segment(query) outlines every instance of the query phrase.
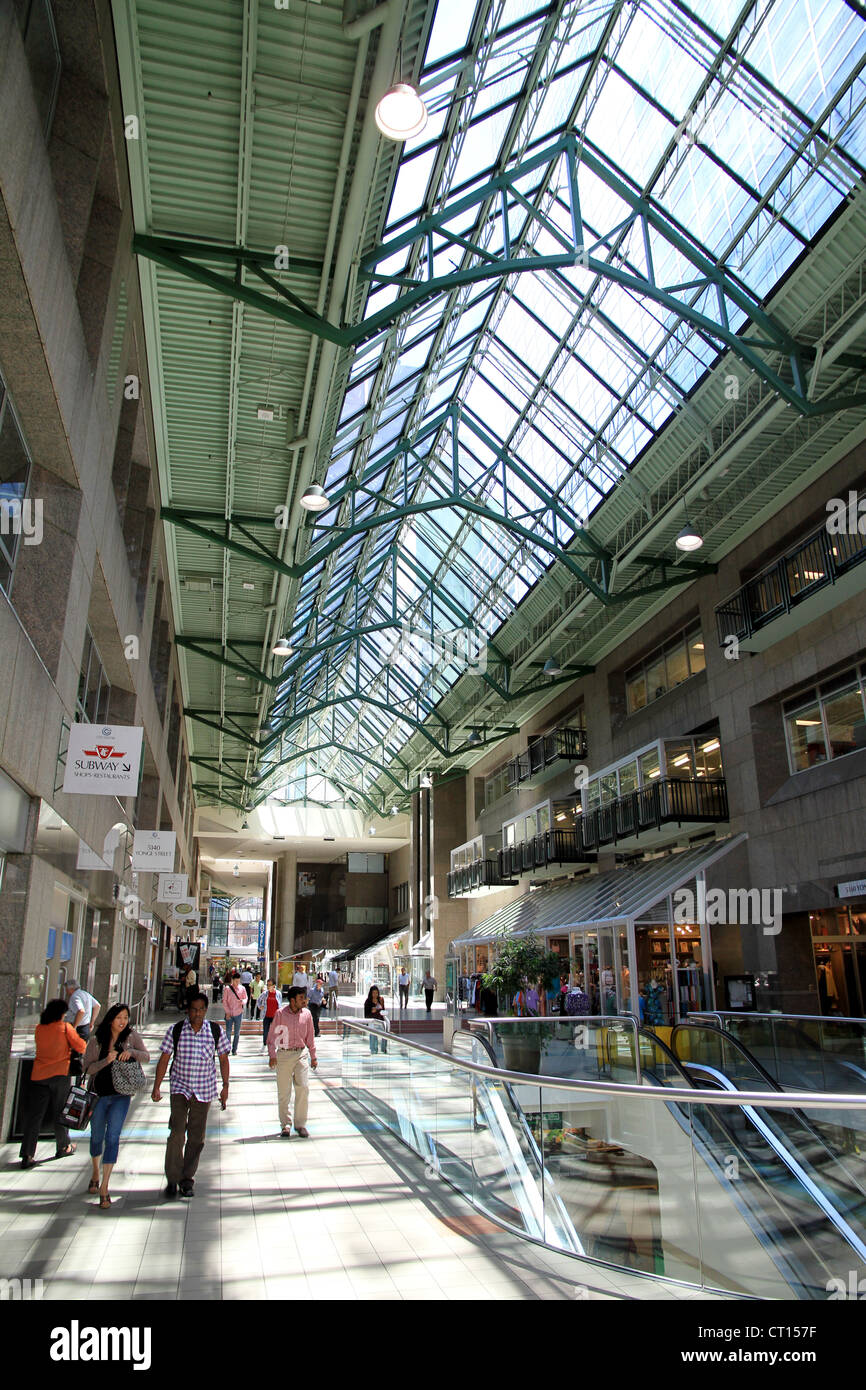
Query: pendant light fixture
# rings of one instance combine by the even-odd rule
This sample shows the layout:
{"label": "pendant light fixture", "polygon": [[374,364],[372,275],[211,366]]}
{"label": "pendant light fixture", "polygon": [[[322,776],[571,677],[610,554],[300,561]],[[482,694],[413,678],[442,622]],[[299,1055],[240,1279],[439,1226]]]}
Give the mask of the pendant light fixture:
{"label": "pendant light fixture", "polygon": [[304,493],[300,499],[300,506],[306,510],[313,512],[321,512],[327,509],[330,504],[330,500],[324,490],[320,485],[314,483],[307,486]]}
{"label": "pendant light fixture", "polygon": [[686,509],[686,524],[676,537],[675,542],[676,548],[684,552],[692,552],[702,548],[704,541],[697,527],[690,523]]}
{"label": "pendant light fixture", "polygon": [[417,88],[406,82],[398,82],[391,87],[378,102],[375,112],[376,125],[384,137],[397,142],[403,142],[422,132],[429,121],[427,108]]}

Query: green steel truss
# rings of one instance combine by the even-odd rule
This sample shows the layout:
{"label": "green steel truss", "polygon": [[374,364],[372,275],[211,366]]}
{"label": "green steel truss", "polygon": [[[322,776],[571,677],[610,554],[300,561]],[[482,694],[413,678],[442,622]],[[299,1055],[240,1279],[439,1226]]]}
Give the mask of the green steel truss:
{"label": "green steel truss", "polygon": [[[866,393],[836,392],[819,401],[809,400],[808,365],[816,360],[816,347],[795,340],[785,327],[773,319],[746,285],[720,264],[672,218],[571,131],[542,150],[446,205],[402,234],[387,240],[361,261],[360,272],[374,287],[395,286],[403,290],[390,304],[354,325],[337,326],[320,316],[275,278],[275,253],[139,235],[132,241],[135,252],[213,289],[346,349],[353,348],[387,328],[415,306],[465,285],[520,273],[580,266],[662,306],[675,318],[693,325],[721,350],[729,349],[805,416],[866,404]],[[587,227],[581,215],[579,175],[582,166],[603,182],[618,202],[616,221],[604,230]],[[487,203],[499,222],[497,250],[481,245],[453,227]],[[534,204],[520,186],[541,172],[545,174],[560,161],[564,164],[566,197],[549,195]],[[376,268],[420,247],[418,273],[389,274]],[[673,252],[683,272],[676,282],[660,283],[655,270],[663,249]],[[517,249],[533,222],[555,248],[545,253]],[[321,263],[299,257],[278,273],[314,276]],[[454,249],[464,252],[465,263],[443,275],[436,264]],[[840,356],[839,363],[862,373],[866,368],[862,355]],[[256,275],[275,295],[251,288],[243,279],[244,270]],[[233,276],[218,275],[202,262],[230,263],[234,268]],[[745,316],[749,331],[737,331]]]}

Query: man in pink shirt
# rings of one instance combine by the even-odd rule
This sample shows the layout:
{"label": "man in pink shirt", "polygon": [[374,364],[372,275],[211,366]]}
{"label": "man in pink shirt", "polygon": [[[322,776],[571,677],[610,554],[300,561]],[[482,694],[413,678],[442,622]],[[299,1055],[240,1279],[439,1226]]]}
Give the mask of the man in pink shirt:
{"label": "man in pink shirt", "polygon": [[317,1068],[317,1063],[312,1015],[306,1007],[306,990],[293,986],[288,990],[288,1004],[276,1012],[268,1034],[269,1067],[276,1069],[279,1116],[281,1127],[281,1137],[290,1138],[292,1124],[290,1108],[290,1101],[293,1084],[295,1095],[295,1129],[300,1138],[310,1137],[306,1126],[309,1092],[309,1067]]}

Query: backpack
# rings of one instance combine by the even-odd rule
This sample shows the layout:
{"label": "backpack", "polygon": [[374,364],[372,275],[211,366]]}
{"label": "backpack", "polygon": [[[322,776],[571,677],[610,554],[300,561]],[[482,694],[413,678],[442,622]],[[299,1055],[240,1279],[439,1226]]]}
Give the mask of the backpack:
{"label": "backpack", "polygon": [[[173,1046],[172,1051],[172,1070],[175,1061],[181,1033],[184,1023],[188,1020],[182,1019],[173,1026],[172,1031]],[[209,1020],[214,1044],[214,1056],[216,1058],[220,1035],[220,1024]]]}

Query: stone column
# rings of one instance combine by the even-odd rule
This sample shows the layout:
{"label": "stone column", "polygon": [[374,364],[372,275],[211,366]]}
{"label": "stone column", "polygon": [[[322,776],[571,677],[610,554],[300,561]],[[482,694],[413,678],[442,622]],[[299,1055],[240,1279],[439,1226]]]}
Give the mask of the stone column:
{"label": "stone column", "polygon": [[[25,852],[7,854],[2,891],[0,895],[0,939],[3,943],[3,949],[0,953],[0,1104],[5,1096],[8,1081],[20,967],[34,859],[33,851],[38,821],[40,801],[35,797],[31,802],[24,844]],[[34,1016],[33,1025],[39,1020]]]}
{"label": "stone column", "polygon": [[431,926],[433,934],[433,972],[439,983],[436,999],[443,1000],[445,987],[445,960],[449,941],[465,932],[469,924],[469,908],[466,899],[448,899],[447,877],[450,867],[450,854],[452,849],[466,841],[467,836],[465,779],[459,779],[433,789],[433,816],[431,854],[434,899],[429,908],[431,919],[424,922],[422,904],[422,931]]}
{"label": "stone column", "polygon": [[287,851],[279,857],[275,864],[276,878],[276,888],[274,920],[272,924],[271,951],[272,957],[277,950],[282,957],[293,954],[295,947],[295,914],[297,891],[297,852]]}

